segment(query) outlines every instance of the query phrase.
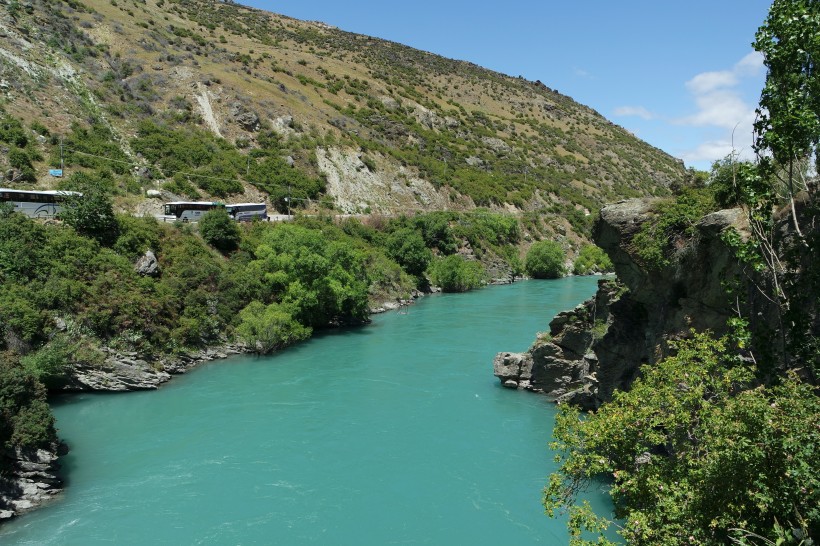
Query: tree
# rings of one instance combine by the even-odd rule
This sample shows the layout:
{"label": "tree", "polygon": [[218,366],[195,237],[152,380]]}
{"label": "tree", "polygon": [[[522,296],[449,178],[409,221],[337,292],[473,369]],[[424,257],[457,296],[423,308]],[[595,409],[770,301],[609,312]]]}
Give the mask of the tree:
{"label": "tree", "polygon": [[[0,450],[4,451],[16,448],[28,449],[47,448],[57,441],[53,416],[46,400],[46,389],[30,374],[0,353]],[[8,457],[4,456],[0,458],[0,474],[4,474],[10,470]]]}
{"label": "tree", "polygon": [[407,273],[419,277],[424,273],[432,259],[432,251],[426,247],[425,241],[417,231],[410,228],[402,228],[390,234],[387,239],[386,246],[388,256],[400,264]]}
{"label": "tree", "polygon": [[611,261],[604,251],[599,247],[595,245],[586,245],[581,248],[578,256],[573,263],[573,273],[577,275],[586,275],[592,273],[603,273],[612,271],[613,265]]}
{"label": "tree", "polygon": [[[817,147],[820,140],[820,73],[817,64],[820,59],[820,41],[817,37],[820,26],[820,4],[815,0],[775,0],[764,23],[757,32],[753,47],[762,54],[768,71],[757,112],[755,149],[761,160],[761,167],[770,175],[784,180],[791,201],[798,190],[795,183],[801,162],[814,155],[816,166],[820,167],[820,158]],[[800,233],[797,217],[792,205],[794,227]]]}
{"label": "tree", "polygon": [[310,337],[312,329],[299,324],[285,306],[274,303],[267,306],[258,301],[253,301],[240,312],[239,317],[241,322],[237,328],[237,332],[242,340],[257,352],[264,355]]}
{"label": "tree", "polygon": [[235,250],[238,246],[241,239],[241,233],[237,224],[229,215],[225,209],[220,207],[211,210],[205,213],[201,218],[199,222],[199,231],[205,241],[222,252],[225,253]]}
{"label": "tree", "polygon": [[102,174],[86,175],[82,172],[72,176],[67,185],[69,189],[83,193],[79,195],[72,195],[67,198],[59,218],[72,227],[80,234],[95,239],[103,245],[111,245],[117,239],[119,232],[119,225],[113,211],[112,203],[104,186],[110,183],[110,175]]}
{"label": "tree", "polygon": [[558,278],[564,275],[565,271],[564,263],[566,258],[563,249],[559,243],[552,241],[540,241],[533,244],[528,251],[525,261],[525,268],[528,274],[533,278],[546,279],[551,279]]}
{"label": "tree", "polygon": [[[305,228],[299,225],[285,224],[265,230],[254,251],[257,258],[254,267],[259,267],[265,276],[266,283],[277,295],[279,301],[288,306],[288,310],[301,324],[315,328],[335,324],[364,322],[368,317],[368,292],[369,280],[365,253],[348,239],[339,237],[337,232],[329,229],[325,232]],[[336,236],[339,240],[328,240]]]}
{"label": "tree", "polygon": [[438,286],[445,292],[464,292],[482,286],[485,282],[485,273],[481,264],[476,261],[466,260],[459,255],[455,254],[434,260],[431,264],[429,271],[432,283]]}
{"label": "tree", "polygon": [[[755,386],[753,370],[737,359],[726,339],[714,340],[707,332],[677,344],[677,354],[652,367],[645,365],[629,392],[617,392],[612,401],[584,419],[577,409],[564,405],[555,425],[553,449],[557,451],[560,470],[552,475],[543,500],[548,513],[573,506],[577,493],[598,476],[612,477],[610,491],[615,507],[615,517],[622,521],[620,533],[630,545],[725,544],[736,534],[751,533],[774,539],[775,524],[801,515],[814,537],[820,532],[820,462],[815,454],[820,441],[820,400],[810,386],[791,375],[775,387]],[[583,522],[601,523],[600,519],[578,507],[570,508],[577,544]]]}

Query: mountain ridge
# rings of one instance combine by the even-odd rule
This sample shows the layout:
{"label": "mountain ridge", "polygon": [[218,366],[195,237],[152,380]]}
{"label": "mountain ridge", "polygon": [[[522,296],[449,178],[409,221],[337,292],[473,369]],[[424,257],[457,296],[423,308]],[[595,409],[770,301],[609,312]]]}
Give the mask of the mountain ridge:
{"label": "mountain ridge", "polygon": [[[543,85],[388,41],[228,2],[127,0],[51,1],[36,0],[25,4],[9,2],[0,22],[0,58],[3,74],[1,103],[8,116],[46,130],[31,147],[32,165],[37,174],[57,165],[58,135],[79,153],[77,126],[111,132],[99,138],[118,144],[120,161],[132,162],[131,172],[115,173],[113,186],[121,209],[147,213],[144,189],[163,189],[168,197],[200,198],[234,196],[241,201],[268,197],[282,211],[287,193],[316,209],[320,201],[345,213],[398,213],[416,210],[487,208],[543,214],[547,234],[559,225],[580,233],[589,231],[592,214],[607,202],[626,197],[668,194],[668,187],[681,183],[686,174],[681,162],[643,142],[595,111]],[[158,150],[146,150],[140,124],[148,119],[166,130],[210,132],[232,155],[205,160],[230,164],[208,170],[198,164],[182,169],[161,165]],[[96,165],[68,153],[62,158],[67,171],[111,167]],[[242,185],[216,189],[201,181],[207,176],[236,179]],[[295,171],[303,174],[302,183],[291,182]],[[38,185],[54,185],[51,180],[38,176]]]}

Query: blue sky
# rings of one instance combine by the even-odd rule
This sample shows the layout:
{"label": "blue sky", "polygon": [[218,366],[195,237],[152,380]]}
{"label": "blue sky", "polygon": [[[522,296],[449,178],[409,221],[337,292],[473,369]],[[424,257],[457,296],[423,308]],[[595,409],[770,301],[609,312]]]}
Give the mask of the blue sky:
{"label": "blue sky", "polygon": [[417,0],[410,2],[382,2],[347,0],[239,0],[245,4],[300,19],[321,21],[349,31],[382,38],[454,59],[465,60],[513,76],[537,80],[590,107],[655,146],[685,161],[687,166],[708,170],[711,162],[731,152],[734,130],[734,148],[745,157],[751,157],[751,125],[765,74],[760,56],[750,46],[769,9],[771,0],[696,0],[669,2],[662,0],[587,0],[582,2],[543,0],[508,0],[504,3],[457,0]]}

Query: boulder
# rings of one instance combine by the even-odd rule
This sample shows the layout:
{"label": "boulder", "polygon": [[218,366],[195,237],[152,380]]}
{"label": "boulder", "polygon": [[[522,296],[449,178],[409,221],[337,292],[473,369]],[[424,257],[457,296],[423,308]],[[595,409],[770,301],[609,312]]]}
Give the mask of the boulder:
{"label": "boulder", "polygon": [[159,275],[159,266],[158,261],[154,253],[149,248],[142,257],[139,258],[134,267],[135,270],[139,275],[153,277]]}
{"label": "boulder", "polygon": [[234,101],[230,107],[230,114],[238,124],[248,131],[257,131],[260,127],[260,123],[258,115],[256,113],[249,110],[239,101]]}

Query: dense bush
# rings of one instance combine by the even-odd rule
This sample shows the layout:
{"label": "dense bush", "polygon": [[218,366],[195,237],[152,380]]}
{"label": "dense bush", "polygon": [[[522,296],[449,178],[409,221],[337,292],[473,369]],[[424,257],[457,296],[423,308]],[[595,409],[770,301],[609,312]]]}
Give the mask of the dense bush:
{"label": "dense bush", "polygon": [[257,352],[264,354],[269,353],[310,337],[312,329],[304,326],[297,322],[286,306],[275,303],[266,305],[258,301],[253,301],[239,313],[240,323],[237,328],[237,333],[243,341]]}
{"label": "dense bush", "polygon": [[559,243],[552,241],[540,241],[533,244],[528,251],[525,261],[525,268],[527,272],[531,277],[539,279],[552,279],[562,277],[565,273],[565,268],[564,264],[566,257],[562,247]]}
{"label": "dense bush", "polygon": [[[274,225],[263,232],[259,244],[254,251],[260,268],[276,294],[278,302],[286,304],[300,324],[312,327],[320,327],[335,323],[363,322],[367,317],[369,282],[366,265],[366,254],[346,239],[329,240],[319,231],[292,224]],[[334,228],[337,238],[339,232]]]}
{"label": "dense bush", "polygon": [[242,191],[243,187],[238,178],[240,173],[246,170],[246,161],[233,145],[207,131],[195,128],[174,129],[146,120],[139,123],[137,138],[132,141],[132,147],[153,163],[159,166],[166,177],[180,176],[192,180],[199,187],[214,196],[223,197]]}
{"label": "dense bush", "polygon": [[20,121],[14,117],[3,114],[0,118],[0,142],[10,144],[19,148],[25,148],[29,142],[25,129]]}
{"label": "dense bush", "polygon": [[578,256],[573,263],[573,273],[577,275],[585,275],[593,273],[604,273],[612,271],[613,265],[611,261],[604,251],[595,245],[586,245],[581,248]]}
{"label": "dense bush", "polygon": [[[630,544],[695,544],[714,545],[730,543],[733,536],[753,533],[775,539],[771,532],[777,522],[798,524],[801,517],[814,537],[820,533],[820,461],[815,454],[820,441],[820,400],[810,387],[791,375],[775,387],[754,386],[754,371],[742,363],[724,341],[710,338],[708,334],[699,334],[677,346],[677,354],[652,367],[645,366],[629,392],[616,392],[612,402],[584,418],[572,406],[563,405],[556,424],[554,449],[559,452],[560,471],[552,475],[544,496],[548,513],[571,505],[579,486],[598,476],[610,477],[616,518],[622,521],[620,533]],[[598,524],[602,521],[582,508],[573,508],[573,525]]]}
{"label": "dense bush", "polygon": [[73,195],[67,198],[62,207],[60,218],[67,224],[73,227],[78,233],[95,239],[104,245],[112,245],[119,235],[119,225],[114,214],[111,200],[105,188],[108,177],[81,173],[77,173],[70,178],[64,188],[82,193],[82,196]]}
{"label": "dense bush", "polygon": [[131,163],[118,144],[117,140],[108,127],[100,123],[94,123],[85,128],[76,122],[72,124],[70,133],[65,136],[61,148],[55,146],[52,151],[50,162],[51,166],[57,168],[62,167],[78,166],[90,169],[105,170],[110,170],[119,175],[125,175],[130,171]]}
{"label": "dense bush", "polygon": [[25,150],[17,148],[11,148],[8,153],[8,160],[11,167],[18,170],[20,172],[14,177],[15,182],[36,182],[36,176],[30,155]]}
{"label": "dense bush", "polygon": [[641,259],[646,267],[652,269],[660,269],[670,264],[674,258],[676,253],[687,246],[687,240],[693,240],[697,235],[696,222],[706,214],[717,209],[711,188],[684,188],[678,196],[657,203],[654,207],[654,216],[642,224],[639,231],[632,240],[636,255]]}
{"label": "dense bush", "polygon": [[423,275],[432,259],[432,253],[430,249],[426,247],[425,242],[421,235],[413,229],[407,228],[402,228],[390,234],[386,241],[386,247],[388,255],[403,267],[406,272],[417,277]]}
{"label": "dense bush", "polygon": [[238,248],[241,237],[239,226],[230,216],[224,208],[217,208],[205,213],[200,220],[198,224],[200,233],[205,241],[224,253],[232,251]]}
{"label": "dense bush", "polygon": [[113,247],[116,252],[128,258],[136,258],[150,249],[155,250],[159,247],[162,232],[159,222],[152,216],[145,216],[139,217],[123,214],[116,217],[119,228],[119,235]]}
{"label": "dense bush", "polygon": [[429,270],[430,279],[433,284],[440,287],[445,292],[462,292],[483,286],[486,282],[486,274],[480,262],[465,259],[459,255],[452,255],[436,259],[431,264]]}
{"label": "dense bush", "polygon": [[247,176],[247,180],[256,187],[268,193],[270,201],[279,212],[283,213],[289,210],[302,208],[311,201],[318,201],[326,185],[324,179],[307,175],[304,171],[292,167],[279,155],[277,151],[262,152],[270,155],[258,161],[252,161]]}
{"label": "dense bush", "polygon": [[[6,452],[19,448],[26,450],[48,447],[56,441],[56,434],[53,417],[46,401],[46,391],[36,378],[12,361],[5,355],[0,352],[0,451]],[[11,469],[9,465],[10,457],[0,455],[0,474],[6,475]]]}

